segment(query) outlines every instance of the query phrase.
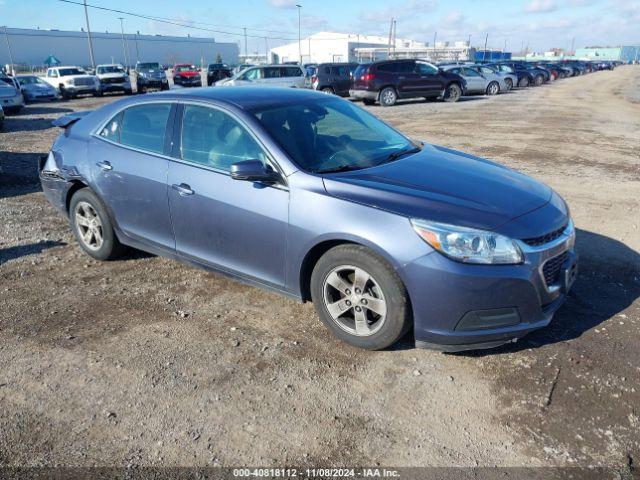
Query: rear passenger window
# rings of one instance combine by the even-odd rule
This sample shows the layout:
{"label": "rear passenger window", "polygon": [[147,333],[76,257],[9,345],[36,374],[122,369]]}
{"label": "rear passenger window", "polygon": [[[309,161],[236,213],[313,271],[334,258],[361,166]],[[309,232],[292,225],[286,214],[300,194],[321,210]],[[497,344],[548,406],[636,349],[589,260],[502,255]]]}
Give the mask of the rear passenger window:
{"label": "rear passenger window", "polygon": [[264,69],[264,78],[280,78],[281,74],[280,68],[278,67],[269,67]]}
{"label": "rear passenger window", "polygon": [[129,146],[143,150],[156,153],[162,153],[164,149],[164,144],[165,132],[171,108],[171,104],[147,104],[127,108],[122,114],[120,137],[120,143]]}
{"label": "rear passenger window", "polygon": [[289,77],[294,77],[303,76],[302,71],[300,68],[296,67],[284,67],[284,76]]}
{"label": "rear passenger window", "polygon": [[185,105],[182,126],[181,155],[182,159],[191,162],[222,170],[229,171],[232,164],[243,160],[256,159],[261,160],[266,164],[267,158],[264,152],[257,142],[240,123],[224,112],[212,108],[193,105]]}
{"label": "rear passenger window", "polygon": [[349,75],[349,72],[346,66],[333,66],[335,67],[331,67],[331,73],[336,76],[340,76],[344,77]]}
{"label": "rear passenger window", "polygon": [[120,112],[107,123],[100,132],[99,135],[103,138],[107,139],[111,141],[119,143],[120,141],[121,122],[122,118],[122,112]]}
{"label": "rear passenger window", "polygon": [[397,71],[397,64],[393,63],[388,63],[390,64],[383,64],[378,66],[376,70],[389,73],[393,73]]}

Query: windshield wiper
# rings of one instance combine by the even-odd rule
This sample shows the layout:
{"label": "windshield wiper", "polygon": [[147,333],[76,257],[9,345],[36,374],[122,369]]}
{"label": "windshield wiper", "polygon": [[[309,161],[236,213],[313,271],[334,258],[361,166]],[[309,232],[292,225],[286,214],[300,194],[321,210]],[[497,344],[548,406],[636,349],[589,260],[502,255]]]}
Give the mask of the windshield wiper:
{"label": "windshield wiper", "polygon": [[335,173],[359,170],[367,167],[365,167],[351,164],[344,164],[346,165],[341,165],[327,169],[317,171],[317,173],[323,174],[326,173]]}
{"label": "windshield wiper", "polygon": [[384,163],[386,163],[394,161],[403,156],[419,152],[421,151],[421,148],[417,147],[414,147],[400,150],[392,153],[388,155],[387,156]]}

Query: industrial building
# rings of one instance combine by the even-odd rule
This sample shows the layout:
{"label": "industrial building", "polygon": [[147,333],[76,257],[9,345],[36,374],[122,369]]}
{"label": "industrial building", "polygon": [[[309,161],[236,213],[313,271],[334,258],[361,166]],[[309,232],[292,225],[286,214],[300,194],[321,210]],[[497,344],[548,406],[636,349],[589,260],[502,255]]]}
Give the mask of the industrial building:
{"label": "industrial building", "polygon": [[622,61],[626,63],[632,62],[640,60],[640,45],[630,46],[608,47],[604,48],[598,47],[589,47],[576,49],[575,54],[575,58],[590,60],[603,60]]}
{"label": "industrial building", "polygon": [[[124,47],[121,33],[92,32],[93,49],[96,63],[119,63],[125,65],[134,65],[137,60],[167,64],[181,63],[186,62],[196,64],[205,63],[213,63],[219,54],[225,63],[234,64],[238,61],[239,48],[237,44],[216,42],[214,38],[165,36],[159,35],[124,34]],[[55,56],[62,64],[87,66],[91,65],[87,36],[87,32],[30,29],[6,28],[6,36],[0,43],[0,65],[10,64],[9,47],[15,64],[30,66],[42,66],[45,60],[51,55]],[[4,36],[4,30],[0,34]]]}
{"label": "industrial building", "polygon": [[[302,63],[345,62],[357,62],[371,59],[371,53],[380,51],[379,55],[387,55],[389,51],[389,39],[385,37],[372,35],[350,34],[331,32],[319,32],[298,41],[270,49],[271,62],[280,63],[298,61],[302,56]],[[396,39],[394,47],[399,51],[403,49],[422,48],[426,45],[412,40],[402,39]]]}

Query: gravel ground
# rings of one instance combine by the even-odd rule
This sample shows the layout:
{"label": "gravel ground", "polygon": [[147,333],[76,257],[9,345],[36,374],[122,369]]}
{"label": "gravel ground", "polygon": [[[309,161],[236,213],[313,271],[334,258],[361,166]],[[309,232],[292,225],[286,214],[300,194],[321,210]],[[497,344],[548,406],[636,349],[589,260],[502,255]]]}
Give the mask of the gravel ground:
{"label": "gravel ground", "polygon": [[100,263],[87,258],[75,244],[66,221],[47,204],[37,183],[36,159],[48,150],[57,132],[49,123],[59,115],[112,101],[114,97],[90,98],[27,107],[19,116],[8,116],[0,140],[0,466],[66,465],[71,466],[302,465],[479,466],[601,465],[631,475],[640,460],[640,196],[640,107],[637,100],[640,67],[621,68],[493,97],[473,97],[455,104],[410,101],[393,108],[371,107],[371,111],[411,136],[497,160],[548,183],[569,201],[578,231],[581,274],[569,298],[551,326],[514,345],[490,351],[451,355],[414,349],[410,337],[390,351],[364,352],[339,343],[323,328],[311,307],[176,262],[139,253],[117,262]]}

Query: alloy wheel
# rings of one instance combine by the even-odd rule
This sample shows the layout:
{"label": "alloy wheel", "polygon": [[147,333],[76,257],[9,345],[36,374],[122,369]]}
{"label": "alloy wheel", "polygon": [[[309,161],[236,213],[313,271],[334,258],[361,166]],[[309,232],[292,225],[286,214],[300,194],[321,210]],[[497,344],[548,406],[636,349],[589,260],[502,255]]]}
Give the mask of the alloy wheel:
{"label": "alloy wheel", "polygon": [[77,231],[82,242],[88,249],[96,251],[100,249],[104,243],[102,222],[99,216],[93,206],[87,202],[82,201],[77,204],[74,212]]}
{"label": "alloy wheel", "polygon": [[383,293],[377,281],[367,272],[361,268],[349,265],[341,265],[331,270],[324,280],[323,285],[323,302],[331,318],[339,328],[355,336],[369,336],[374,334],[382,328],[387,316],[387,304]]}

